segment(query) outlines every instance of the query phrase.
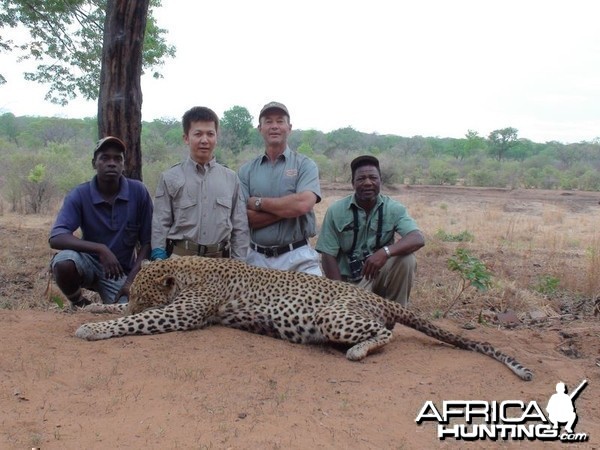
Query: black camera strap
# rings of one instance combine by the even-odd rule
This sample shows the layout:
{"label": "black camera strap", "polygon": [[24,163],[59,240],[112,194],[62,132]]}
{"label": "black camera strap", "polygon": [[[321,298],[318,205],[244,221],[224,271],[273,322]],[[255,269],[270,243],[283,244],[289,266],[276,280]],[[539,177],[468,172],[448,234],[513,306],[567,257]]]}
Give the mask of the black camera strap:
{"label": "black camera strap", "polygon": [[354,232],[352,245],[350,249],[347,253],[351,258],[353,254],[356,246],[359,226],[358,225],[358,213],[357,208],[353,203],[351,206],[353,213],[353,234]]}
{"label": "black camera strap", "polygon": [[383,223],[383,202],[378,209],[378,222],[376,238],[376,249],[378,250],[381,246],[382,231]]}
{"label": "black camera strap", "polygon": [[[356,205],[352,204],[353,218],[353,240],[352,245],[350,249],[347,254],[351,256],[354,252],[356,246],[358,234],[359,227],[358,220],[358,209]],[[376,249],[379,249],[381,246],[382,230],[383,224],[383,204],[381,204],[378,209],[378,221],[376,239]]]}

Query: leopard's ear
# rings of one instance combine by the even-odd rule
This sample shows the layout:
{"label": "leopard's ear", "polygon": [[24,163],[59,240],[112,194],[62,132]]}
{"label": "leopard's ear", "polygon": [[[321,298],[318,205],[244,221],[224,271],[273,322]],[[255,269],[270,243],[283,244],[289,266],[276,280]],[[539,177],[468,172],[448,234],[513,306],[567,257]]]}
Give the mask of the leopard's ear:
{"label": "leopard's ear", "polygon": [[156,282],[164,287],[169,288],[173,287],[176,283],[176,278],[172,275],[165,275],[161,277],[159,277]]}
{"label": "leopard's ear", "polygon": [[145,259],[143,259],[141,264],[141,268],[143,268],[151,264],[152,262],[152,261]]}

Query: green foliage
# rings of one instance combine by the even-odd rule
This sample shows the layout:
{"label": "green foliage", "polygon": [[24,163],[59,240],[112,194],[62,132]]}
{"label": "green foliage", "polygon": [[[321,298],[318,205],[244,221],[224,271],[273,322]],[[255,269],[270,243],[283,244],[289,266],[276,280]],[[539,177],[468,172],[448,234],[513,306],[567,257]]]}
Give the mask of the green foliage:
{"label": "green foliage", "polygon": [[[33,60],[38,62],[36,72],[25,72],[25,79],[50,85],[45,99],[54,103],[65,105],[79,94],[88,99],[97,99],[99,91],[104,22],[108,0],[0,0],[0,25],[14,27],[21,25],[28,29],[30,38],[18,43],[0,40],[0,46],[6,51],[15,51],[18,55],[16,60]],[[153,9],[161,5],[159,0],[151,0],[147,20],[143,54],[143,66],[145,70],[153,70],[153,77],[161,77],[156,68],[163,64],[163,58],[174,56],[176,50],[165,42],[166,30],[159,28],[152,14]]]}
{"label": "green foliage", "polygon": [[60,310],[63,310],[65,307],[63,299],[58,295],[52,295],[51,297],[51,301],[55,303]]}
{"label": "green foliage", "polygon": [[456,295],[447,308],[443,316],[446,317],[449,312],[467,288],[473,287],[480,291],[484,291],[490,288],[492,284],[492,274],[481,260],[474,256],[465,248],[458,248],[455,252],[453,256],[448,259],[447,264],[449,269],[458,273],[461,277],[461,281]]}
{"label": "green foliage", "polygon": [[42,164],[38,164],[32,169],[31,169],[27,178],[30,182],[37,184],[42,183],[45,179],[46,171],[46,167]]}
{"label": "green foliage", "polygon": [[596,169],[588,169],[579,179],[578,188],[582,190],[595,191],[600,191],[600,172]]}
{"label": "green foliage", "polygon": [[49,203],[51,197],[53,192],[53,184],[46,178],[46,169],[45,165],[40,163],[35,165],[29,172],[27,179],[23,181],[24,190],[27,196],[28,208],[28,212],[40,213],[45,205]]}
{"label": "green foliage", "polygon": [[221,122],[221,138],[223,143],[232,150],[234,154],[238,154],[244,147],[250,143],[251,132],[253,127],[252,123],[253,117],[245,107],[239,106],[235,106],[224,112]]}
{"label": "green foliage", "polygon": [[487,290],[491,285],[491,280],[492,274],[481,260],[474,256],[465,248],[458,248],[453,256],[447,260],[447,264],[448,268],[453,271],[458,272],[462,279],[466,289],[467,287],[472,286],[481,291]]}
{"label": "green foliage", "polygon": [[362,133],[355,130],[351,127],[347,127],[345,128],[337,129],[327,134],[327,152],[331,152],[333,150],[339,150],[347,154],[352,151],[359,151],[365,154],[364,149],[368,147],[364,145],[365,139]]}
{"label": "green foliage", "polygon": [[523,183],[525,187],[536,187],[544,189],[555,189],[559,187],[561,183],[561,174],[559,170],[553,167],[540,167],[542,168],[533,167],[526,170],[523,176]]}
{"label": "green foliage", "polygon": [[551,296],[557,293],[560,283],[560,279],[556,277],[549,275],[542,275],[538,277],[536,285],[534,286],[534,290],[542,294]]}
{"label": "green foliage", "polygon": [[429,174],[426,180],[427,184],[438,185],[455,185],[458,177],[458,172],[450,166],[446,161],[440,160],[431,161],[429,168]]}
{"label": "green foliage", "polygon": [[467,230],[465,230],[457,234],[452,234],[448,233],[441,229],[440,229],[435,233],[435,237],[445,242],[474,242],[474,235]]}
{"label": "green foliage", "polygon": [[488,138],[490,142],[490,151],[495,158],[500,161],[506,156],[510,149],[514,147],[517,143],[518,130],[511,127],[495,130],[490,133]]}
{"label": "green foliage", "polygon": [[314,158],[314,152],[312,148],[309,143],[305,142],[304,142],[297,148],[298,153],[300,153],[312,158],[313,156]]}
{"label": "green foliage", "polygon": [[[527,152],[534,152],[523,160],[516,159],[516,152],[509,152],[502,161],[491,157],[486,150],[486,141],[472,132],[467,139],[444,139],[416,137],[410,138],[362,133],[349,128],[328,133],[312,130],[294,130],[290,136],[289,147],[311,157],[318,164],[320,176],[323,180],[350,183],[350,160],[361,154],[376,154],[380,161],[383,184],[388,185],[400,183],[419,184],[431,183],[452,185],[460,182],[467,186],[519,188],[574,189],[600,191],[600,143],[588,142],[567,145],[555,142],[543,144],[526,143]],[[43,164],[52,189],[47,194],[61,196],[76,185],[89,179],[93,174],[91,163],[91,150],[97,138],[97,124],[95,118],[69,119],[50,117],[18,117],[9,113],[0,115],[0,192],[10,203],[14,211],[26,211],[23,182],[37,164]],[[185,158],[188,152],[187,146],[183,145],[181,124],[178,119],[163,118],[143,123],[141,140],[144,180],[152,193],[160,172]],[[234,170],[264,151],[264,142],[255,127],[249,129],[249,143],[241,149],[231,140],[222,125],[216,152],[217,159]],[[471,148],[460,159],[452,152],[470,142]],[[340,147],[333,146],[334,141],[339,141]]]}

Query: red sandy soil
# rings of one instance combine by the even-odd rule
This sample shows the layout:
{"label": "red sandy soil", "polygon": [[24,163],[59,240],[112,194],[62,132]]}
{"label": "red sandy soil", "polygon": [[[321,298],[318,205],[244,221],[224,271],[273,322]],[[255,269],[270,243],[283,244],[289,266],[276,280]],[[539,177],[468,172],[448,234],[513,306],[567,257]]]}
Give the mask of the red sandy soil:
{"label": "red sandy soil", "polygon": [[[465,331],[452,319],[435,320],[438,326],[477,340],[487,341],[533,370],[536,378],[530,382],[522,381],[501,364],[485,356],[447,346],[399,324],[394,329],[395,339],[379,352],[360,362],[348,362],[340,349],[327,346],[303,346],[222,327],[152,336],[136,336],[89,343],[73,337],[76,328],[84,322],[101,320],[107,317],[86,313],[73,314],[35,309],[13,310],[0,310],[0,449],[88,449],[353,449],[496,448],[519,445],[523,448],[561,447],[565,444],[536,441],[476,441],[438,440],[434,423],[416,424],[414,420],[428,399],[441,406],[442,400],[535,401],[544,409],[558,381],[563,381],[572,389],[586,378],[589,383],[575,402],[579,420],[574,431],[590,435],[587,443],[571,444],[569,448],[600,448],[600,324],[598,320],[580,320],[541,329],[524,327],[512,330],[488,326]],[[571,358],[559,351],[562,332],[576,337],[580,358]]]}

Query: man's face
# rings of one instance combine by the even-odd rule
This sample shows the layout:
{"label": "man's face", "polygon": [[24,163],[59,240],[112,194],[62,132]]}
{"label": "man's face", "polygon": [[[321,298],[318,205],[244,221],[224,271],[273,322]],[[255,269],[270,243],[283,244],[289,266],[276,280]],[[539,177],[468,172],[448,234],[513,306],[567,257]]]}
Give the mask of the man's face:
{"label": "man's face", "polygon": [[213,158],[214,152],[217,142],[217,133],[215,123],[211,121],[197,121],[191,123],[191,124],[188,134],[183,136],[185,142],[188,146],[190,150],[190,156],[196,163],[204,164],[208,162]]}
{"label": "man's face", "polygon": [[287,140],[292,128],[291,124],[289,122],[289,118],[281,110],[274,109],[267,112],[260,120],[259,130],[267,146],[283,146],[287,144]]}
{"label": "man's face", "polygon": [[93,166],[97,173],[98,178],[104,181],[109,181],[118,179],[120,177],[124,170],[125,165],[123,152],[118,148],[107,145],[96,153],[92,162]]}
{"label": "man's face", "polygon": [[380,192],[381,184],[381,179],[377,167],[370,165],[367,165],[357,168],[354,175],[353,186],[357,200],[363,202],[371,202],[377,197]]}

